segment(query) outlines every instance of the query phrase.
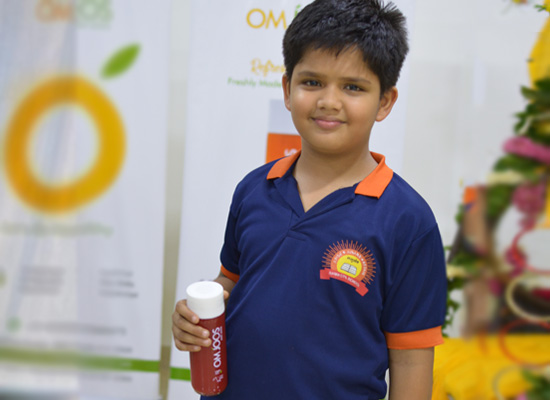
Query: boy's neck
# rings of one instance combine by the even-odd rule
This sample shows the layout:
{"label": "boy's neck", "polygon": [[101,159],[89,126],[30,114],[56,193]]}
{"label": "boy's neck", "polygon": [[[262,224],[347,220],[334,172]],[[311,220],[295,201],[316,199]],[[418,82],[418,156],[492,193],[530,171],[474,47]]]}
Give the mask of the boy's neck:
{"label": "boy's neck", "polygon": [[343,187],[351,186],[361,181],[375,169],[378,164],[374,159],[368,149],[360,154],[354,154],[353,156],[327,155],[311,152],[304,148],[297,162],[294,172],[294,176],[298,177],[302,176],[310,180],[327,183],[336,182],[343,184]]}
{"label": "boy's neck", "polygon": [[378,164],[367,149],[359,155],[349,156],[333,155],[324,155],[308,151],[307,149],[302,149],[301,155],[297,161],[293,174],[298,184],[299,191],[305,212],[323,198],[335,191],[343,188],[352,186],[361,181],[373,171]]}

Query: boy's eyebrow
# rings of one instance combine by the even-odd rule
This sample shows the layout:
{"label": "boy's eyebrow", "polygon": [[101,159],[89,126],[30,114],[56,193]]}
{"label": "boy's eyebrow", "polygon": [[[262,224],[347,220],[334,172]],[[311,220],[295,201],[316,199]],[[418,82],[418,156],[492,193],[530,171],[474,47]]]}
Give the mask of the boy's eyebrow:
{"label": "boy's eyebrow", "polygon": [[345,77],[341,79],[347,82],[362,83],[370,85],[372,85],[372,82],[369,80],[364,78],[350,77]]}
{"label": "boy's eyebrow", "polygon": [[322,77],[325,75],[317,73],[313,71],[309,71],[305,70],[307,71],[301,71],[296,74],[299,76],[316,77]]}
{"label": "boy's eyebrow", "polygon": [[[372,85],[372,82],[369,80],[364,78],[354,77],[342,77],[341,80],[343,81],[355,83],[361,83],[365,84]],[[302,76],[307,77],[320,78],[324,77],[324,75],[313,71],[309,71],[305,70],[307,71],[301,71],[297,73],[297,76],[302,77]]]}

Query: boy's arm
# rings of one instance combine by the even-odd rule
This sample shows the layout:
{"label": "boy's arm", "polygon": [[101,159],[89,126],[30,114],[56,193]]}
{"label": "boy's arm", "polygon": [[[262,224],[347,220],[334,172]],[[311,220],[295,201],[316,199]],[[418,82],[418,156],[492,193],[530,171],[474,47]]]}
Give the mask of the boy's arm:
{"label": "boy's arm", "polygon": [[214,279],[214,281],[222,285],[225,291],[227,291],[229,295],[230,294],[236,284],[237,283],[225,275],[221,272],[220,272],[217,278]]}
{"label": "boy's arm", "polygon": [[429,348],[401,350],[389,349],[389,400],[430,400],[432,391],[433,373],[434,347]]}

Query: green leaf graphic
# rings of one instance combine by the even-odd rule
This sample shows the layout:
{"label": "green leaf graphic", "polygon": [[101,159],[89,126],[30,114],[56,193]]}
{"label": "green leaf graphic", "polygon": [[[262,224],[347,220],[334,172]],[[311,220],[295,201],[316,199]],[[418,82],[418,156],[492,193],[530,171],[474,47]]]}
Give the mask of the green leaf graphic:
{"label": "green leaf graphic", "polygon": [[137,44],[133,44],[122,48],[119,50],[112,56],[110,58],[103,68],[102,73],[103,78],[111,78],[121,74],[130,68],[135,61],[138,55],[141,47]]}

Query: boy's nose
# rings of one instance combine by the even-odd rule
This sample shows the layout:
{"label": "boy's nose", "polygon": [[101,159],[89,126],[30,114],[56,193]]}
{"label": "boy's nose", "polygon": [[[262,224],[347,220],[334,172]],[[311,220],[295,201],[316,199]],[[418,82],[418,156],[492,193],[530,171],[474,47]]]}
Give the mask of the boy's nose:
{"label": "boy's nose", "polygon": [[318,100],[317,105],[319,109],[331,110],[338,110],[342,107],[342,102],[340,96],[340,94],[337,88],[330,86],[326,86],[324,90],[320,92],[320,96]]}

